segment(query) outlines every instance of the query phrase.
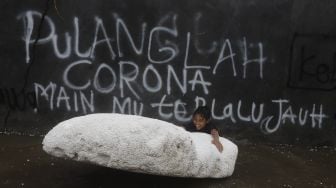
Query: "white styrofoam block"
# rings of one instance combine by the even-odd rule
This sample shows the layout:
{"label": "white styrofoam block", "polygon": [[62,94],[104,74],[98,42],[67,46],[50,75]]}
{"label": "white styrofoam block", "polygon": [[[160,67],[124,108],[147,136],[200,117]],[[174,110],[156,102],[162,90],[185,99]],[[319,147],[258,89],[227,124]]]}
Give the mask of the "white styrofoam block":
{"label": "white styrofoam block", "polygon": [[69,158],[74,160],[88,162],[104,166],[128,171],[160,175],[183,177],[210,177],[217,178],[226,177],[232,175],[238,153],[238,149],[236,145],[223,137],[219,137],[224,149],[221,154],[211,142],[212,138],[211,135],[204,133],[191,133],[186,131],[182,128],[167,122],[155,119],[140,116],[109,113],[104,114],[102,113],[77,117],[61,122],[50,131],[45,137],[43,141],[43,149],[48,153],[56,157]]}

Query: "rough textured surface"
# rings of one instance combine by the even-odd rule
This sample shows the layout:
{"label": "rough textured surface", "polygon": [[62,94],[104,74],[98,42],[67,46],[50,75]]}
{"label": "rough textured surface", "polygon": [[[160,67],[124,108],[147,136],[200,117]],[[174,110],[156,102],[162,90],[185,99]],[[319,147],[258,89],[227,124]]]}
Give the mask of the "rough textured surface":
{"label": "rough textured surface", "polygon": [[224,151],[221,154],[211,142],[211,136],[203,133],[190,133],[181,128],[170,123],[155,119],[132,115],[112,114],[92,114],[74,118],[60,123],[51,130],[45,137],[43,141],[43,149],[48,153],[54,156],[73,159],[79,161],[84,161],[108,167],[130,171],[137,172],[169,176],[192,177],[213,177],[218,178],[232,175],[234,168],[238,152],[237,146],[228,140],[223,138],[219,138],[224,147]]}

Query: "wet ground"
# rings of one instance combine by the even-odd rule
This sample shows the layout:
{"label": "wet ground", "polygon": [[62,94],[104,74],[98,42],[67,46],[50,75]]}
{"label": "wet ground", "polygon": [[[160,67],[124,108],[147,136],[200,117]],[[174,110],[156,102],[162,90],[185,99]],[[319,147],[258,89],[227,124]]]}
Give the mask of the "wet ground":
{"label": "wet ground", "polygon": [[312,187],[336,187],[336,148],[325,147],[315,148],[284,145],[250,144],[249,143],[237,142],[239,149],[239,153],[234,174],[230,178],[216,179],[207,179],[177,178],[147,175],[125,172],[89,164],[55,158],[43,152],[41,143],[43,138],[39,137],[24,136],[0,135],[0,188],[17,187],[48,188],[56,187],[63,188],[85,188],[140,187],[191,187],[195,188],[200,187],[281,187],[301,187],[305,188]]}

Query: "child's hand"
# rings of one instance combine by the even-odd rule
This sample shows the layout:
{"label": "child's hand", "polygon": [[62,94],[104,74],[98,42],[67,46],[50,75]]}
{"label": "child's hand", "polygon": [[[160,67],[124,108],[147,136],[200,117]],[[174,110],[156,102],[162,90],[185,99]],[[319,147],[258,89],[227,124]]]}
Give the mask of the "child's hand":
{"label": "child's hand", "polygon": [[212,134],[213,138],[218,138],[219,140],[219,134],[217,130],[216,129],[212,129],[211,132],[211,136]]}
{"label": "child's hand", "polygon": [[212,138],[213,136],[212,144],[214,144],[221,153],[223,150],[223,146],[220,142],[219,139],[219,135],[217,130],[216,129],[212,129],[211,132]]}

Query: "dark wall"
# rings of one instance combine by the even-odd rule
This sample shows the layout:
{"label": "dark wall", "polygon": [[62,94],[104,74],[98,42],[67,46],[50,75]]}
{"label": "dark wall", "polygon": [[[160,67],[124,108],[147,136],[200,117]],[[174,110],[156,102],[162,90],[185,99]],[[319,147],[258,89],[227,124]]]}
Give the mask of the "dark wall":
{"label": "dark wall", "polygon": [[38,1],[28,1],[1,1],[0,32],[0,60],[1,64],[0,99],[1,128],[2,132],[29,134],[44,134],[58,122],[71,117],[91,113],[109,113],[114,112],[141,115],[165,120],[180,124],[190,120],[190,116],[197,105],[206,104],[211,108],[213,121],[218,125],[224,135],[242,139],[270,142],[318,145],[335,145],[335,125],[336,39],[336,1],[278,0],[213,0],[133,1],[129,0],[73,1],[58,0]]}

